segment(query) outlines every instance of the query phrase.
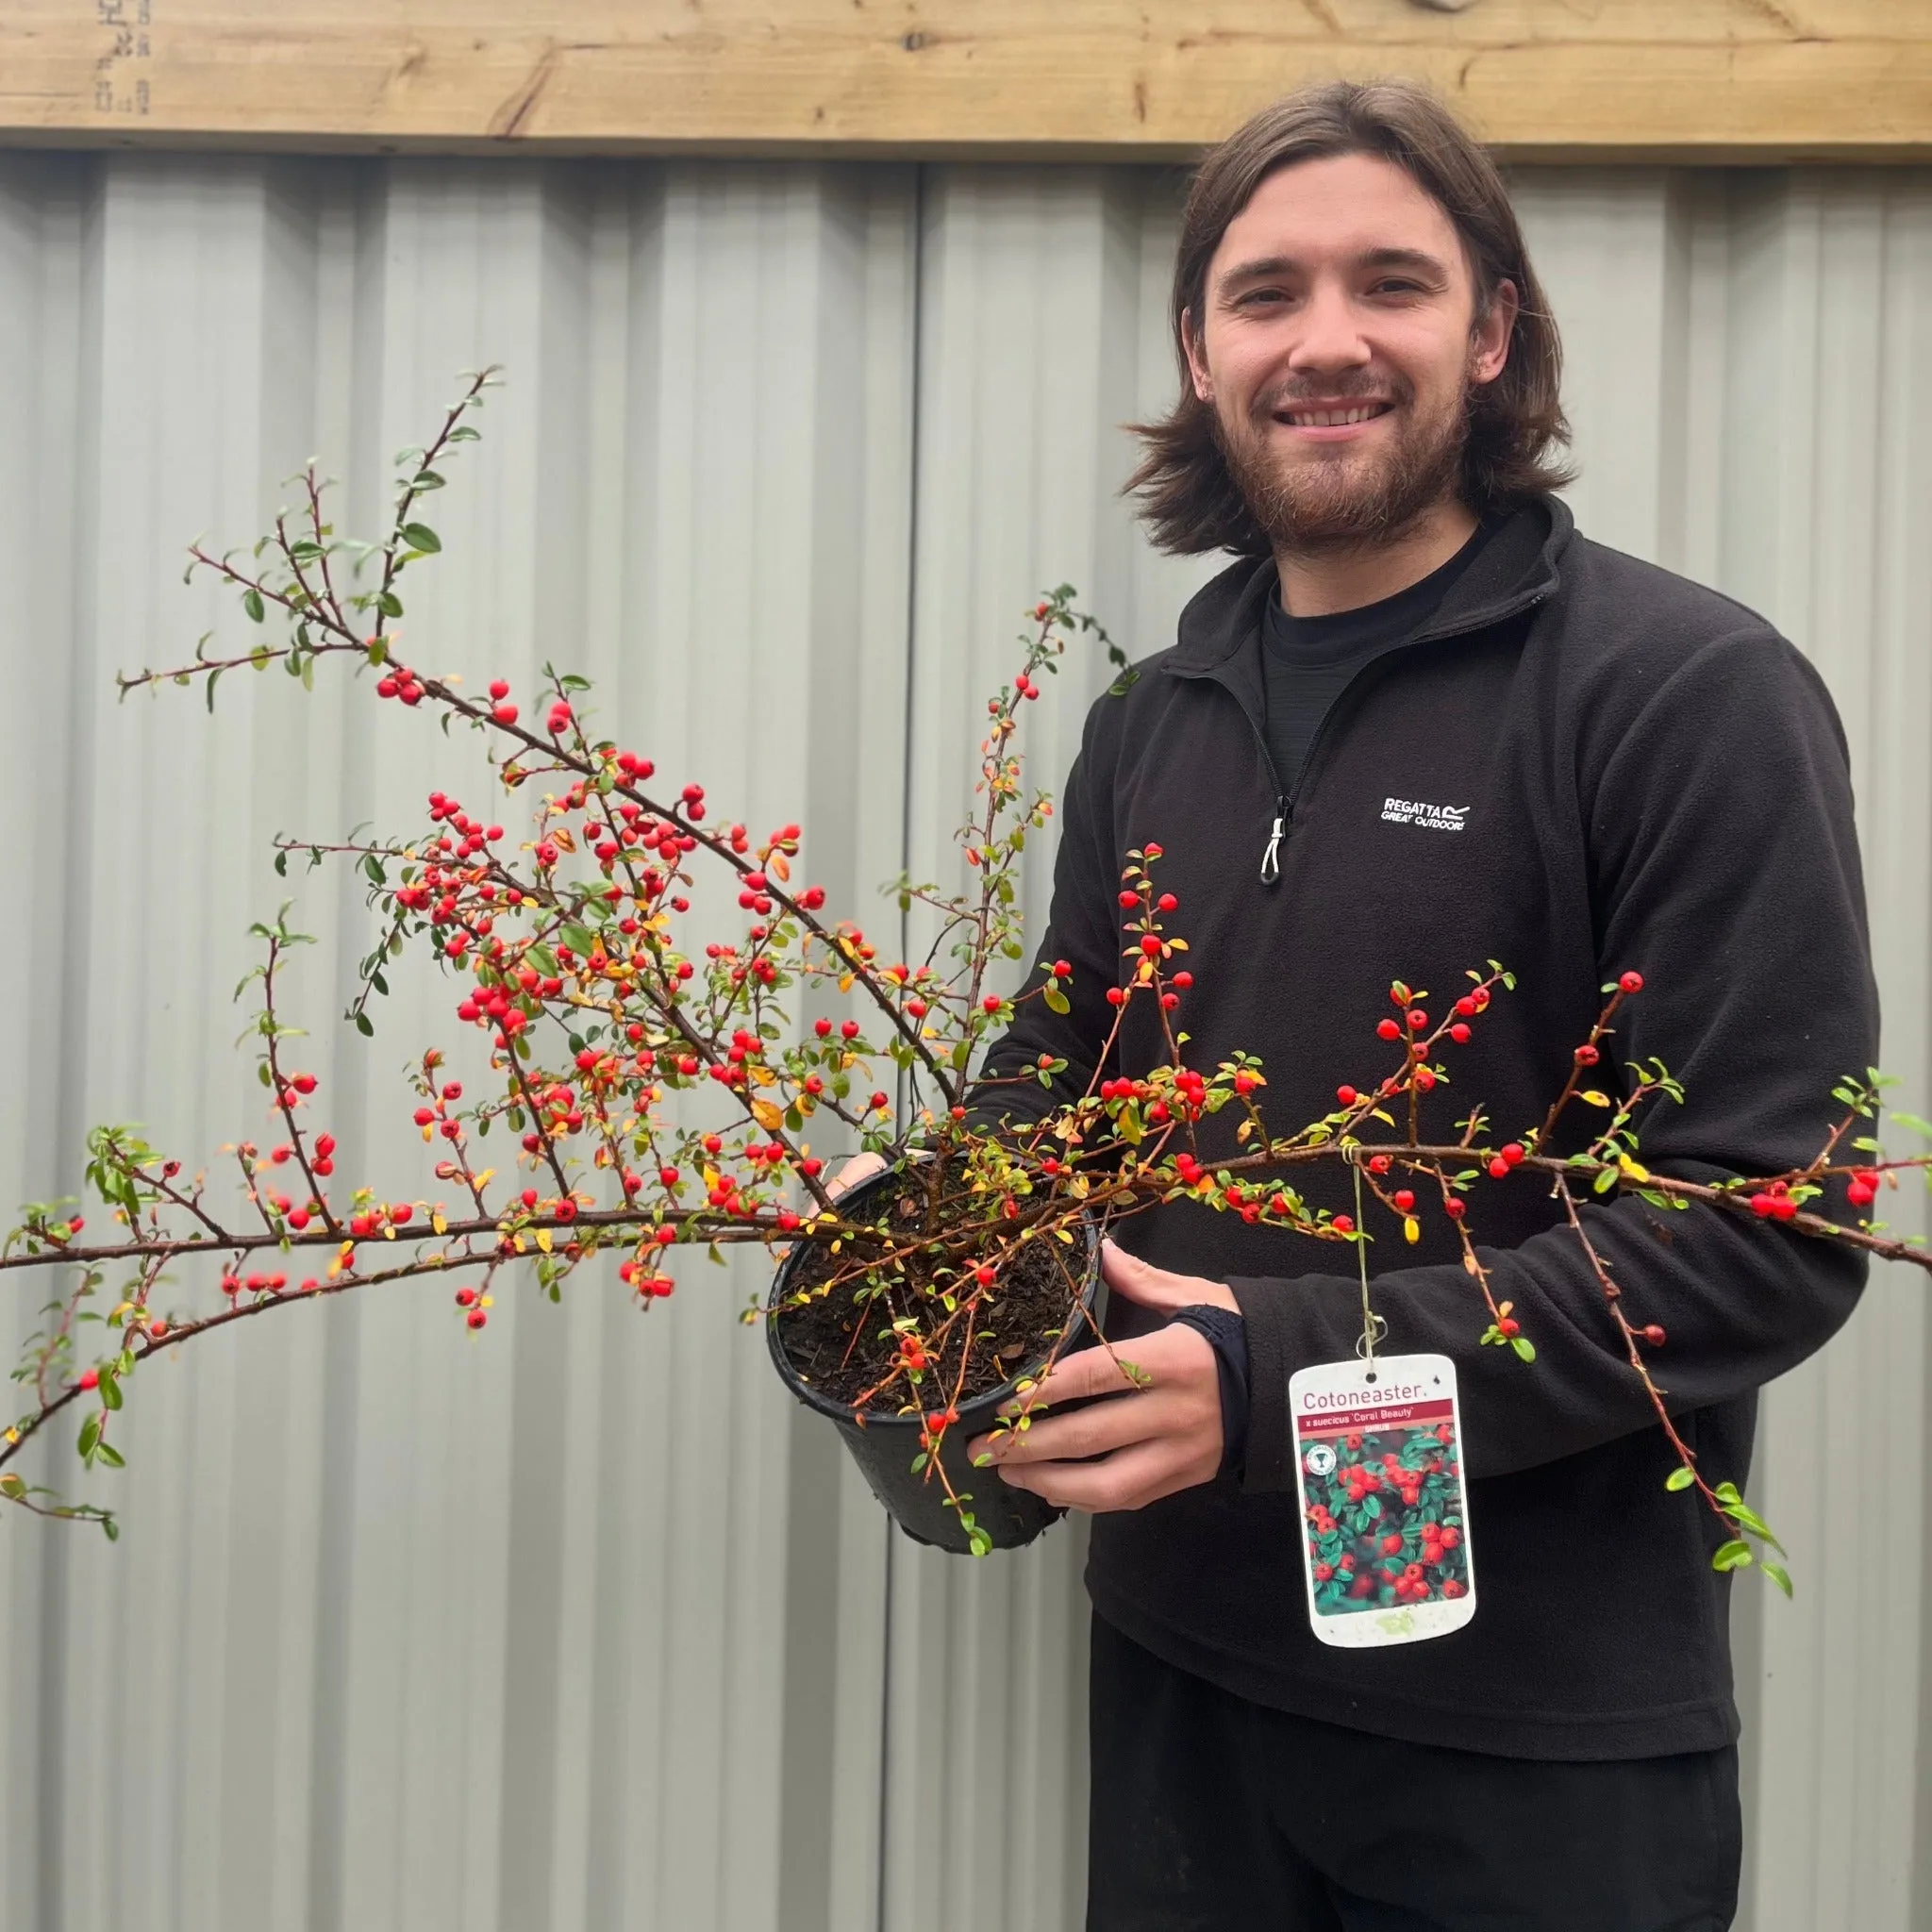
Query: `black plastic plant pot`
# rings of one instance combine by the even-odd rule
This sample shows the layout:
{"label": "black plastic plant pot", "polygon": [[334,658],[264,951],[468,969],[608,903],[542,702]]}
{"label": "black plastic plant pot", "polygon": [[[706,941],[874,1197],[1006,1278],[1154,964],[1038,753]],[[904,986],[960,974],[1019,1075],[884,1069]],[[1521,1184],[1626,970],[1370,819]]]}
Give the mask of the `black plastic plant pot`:
{"label": "black plastic plant pot", "polygon": [[[936,1470],[911,1467],[920,1451],[921,1416],[869,1412],[862,1421],[850,1407],[813,1387],[802,1377],[783,1344],[780,1317],[768,1315],[765,1324],[772,1357],[787,1388],[803,1405],[832,1422],[876,1498],[904,1531],[914,1540],[955,1554],[971,1554],[971,1543]],[[958,1406],[958,1420],[944,1431],[938,1462],[993,1549],[1013,1549],[1030,1543],[1065,1512],[1027,1491],[1007,1485],[992,1467],[974,1468],[966,1445],[991,1427],[1001,1406],[1014,1395],[1019,1382],[1041,1372],[1047,1353],[1044,1349],[1001,1386]],[[1100,1281],[1097,1238],[1091,1224],[1082,1220],[1075,1238],[1083,1244],[1080,1304],[1061,1355],[1091,1345],[1097,1338],[1095,1298],[1105,1292]],[[791,1291],[791,1275],[808,1244],[794,1244],[777,1271],[768,1307],[776,1310]],[[858,1208],[899,1176],[895,1168],[870,1178],[843,1198],[846,1208]]]}

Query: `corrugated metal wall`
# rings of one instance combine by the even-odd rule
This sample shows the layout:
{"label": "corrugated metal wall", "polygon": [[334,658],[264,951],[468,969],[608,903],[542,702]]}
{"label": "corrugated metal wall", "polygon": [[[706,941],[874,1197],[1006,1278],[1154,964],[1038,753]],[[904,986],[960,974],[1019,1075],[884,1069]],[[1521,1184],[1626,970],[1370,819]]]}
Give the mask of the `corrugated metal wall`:
{"label": "corrugated metal wall", "polygon": [[[1137,652],[1158,647],[1199,572],[1153,558],[1114,494],[1130,457],[1119,425],[1169,391],[1161,309],[1175,206],[1172,176],[1141,171],[383,163],[0,157],[0,640],[15,725],[2,765],[0,1006],[14,1102],[0,1113],[0,1195],[73,1191],[84,1123],[133,1117],[196,1149],[254,1128],[258,1106],[225,992],[250,962],[244,926],[279,899],[268,835],[401,821],[422,785],[474,775],[401,720],[270,680],[225,684],[215,724],[189,693],[118,707],[111,672],[180,655],[225,613],[177,577],[187,539],[249,537],[311,451],[344,478],[346,526],[375,525],[392,448],[419,438],[460,369],[500,359],[512,375],[440,511],[451,558],[422,577],[408,628],[416,657],[482,678],[555,657],[588,668],[629,736],[758,815],[807,822],[813,874],[860,908],[903,862],[931,874],[965,797],[977,694],[1007,667],[1019,608],[1064,577]],[[758,1280],[708,1271],[647,1320],[582,1281],[562,1310],[510,1295],[484,1338],[456,1334],[435,1291],[280,1315],[143,1378],[131,1417],[123,1542],[0,1519],[0,1927],[6,1932],[521,1932],[532,1927],[745,1932],[1072,1931],[1082,1889],[1084,1612],[1074,1528],[1018,1557],[961,1565],[891,1539],[825,1433],[788,1407],[737,1315]],[[1694,175],[1528,174],[1521,198],[1569,346],[1586,529],[1726,589],[1774,616],[1824,669],[1854,742],[1892,1068],[1926,1108],[1932,915],[1932,179],[1923,173]],[[1847,1335],[1772,1393],[1757,1488],[1795,1556],[1796,1605],[1741,1591],[1756,1932],[1932,1926],[1932,1874],[1913,1872],[1916,1767],[1932,1732],[1924,1474],[1929,1344],[1919,1280],[1885,1276]],[[299,883],[298,923],[325,937],[293,982],[348,1172],[417,1159],[398,1063],[439,1025],[441,989],[400,988],[369,1048],[334,1024],[365,919],[352,886],[325,873]],[[1028,719],[1042,775],[1058,780],[1100,666],[1082,662]],[[804,744],[785,758],[747,744],[745,718]]]}

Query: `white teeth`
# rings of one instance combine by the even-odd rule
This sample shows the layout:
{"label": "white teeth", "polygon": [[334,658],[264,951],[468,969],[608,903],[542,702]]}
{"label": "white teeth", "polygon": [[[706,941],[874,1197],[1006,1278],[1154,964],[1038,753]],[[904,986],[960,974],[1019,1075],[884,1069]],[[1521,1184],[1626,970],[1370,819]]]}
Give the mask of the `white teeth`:
{"label": "white teeth", "polygon": [[1379,404],[1341,410],[1291,412],[1289,421],[1296,426],[1343,426],[1368,420],[1381,411]]}

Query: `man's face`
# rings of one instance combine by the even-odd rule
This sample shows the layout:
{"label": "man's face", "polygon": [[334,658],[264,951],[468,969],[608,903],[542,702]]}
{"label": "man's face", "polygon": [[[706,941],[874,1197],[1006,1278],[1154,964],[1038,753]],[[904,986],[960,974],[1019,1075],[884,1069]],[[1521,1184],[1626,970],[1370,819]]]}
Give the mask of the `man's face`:
{"label": "man's face", "polygon": [[1478,325],[1473,279],[1458,236],[1444,210],[1399,166],[1374,157],[1349,155],[1294,163],[1268,176],[1223,236],[1207,274],[1201,315],[1188,315],[1185,339],[1195,393],[1213,408],[1229,469],[1261,528],[1279,548],[1307,554],[1391,541],[1457,491],[1472,390],[1502,371],[1518,302],[1513,285],[1502,284]]}

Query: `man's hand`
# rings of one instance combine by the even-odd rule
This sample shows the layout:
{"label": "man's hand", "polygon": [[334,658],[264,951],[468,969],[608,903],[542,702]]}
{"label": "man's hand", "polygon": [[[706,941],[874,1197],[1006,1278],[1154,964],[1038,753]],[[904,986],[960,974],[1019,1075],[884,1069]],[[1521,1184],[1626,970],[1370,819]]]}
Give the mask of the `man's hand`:
{"label": "man's hand", "polygon": [[[968,1445],[974,1459],[988,1454],[1004,1480],[1054,1504],[1095,1512],[1132,1509],[1215,1477],[1223,1457],[1223,1428],[1216,1357],[1210,1343],[1191,1326],[1170,1326],[1114,1347],[1094,1346],[1062,1358],[1028,1399],[1055,1404],[1096,1394],[1113,1397],[1073,1414],[1039,1416],[1024,1429],[980,1437]],[[1112,1292],[1166,1314],[1202,1303],[1238,1307],[1225,1285],[1159,1271],[1108,1241],[1102,1247],[1102,1271]]]}

